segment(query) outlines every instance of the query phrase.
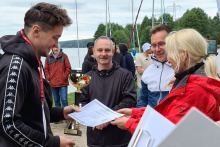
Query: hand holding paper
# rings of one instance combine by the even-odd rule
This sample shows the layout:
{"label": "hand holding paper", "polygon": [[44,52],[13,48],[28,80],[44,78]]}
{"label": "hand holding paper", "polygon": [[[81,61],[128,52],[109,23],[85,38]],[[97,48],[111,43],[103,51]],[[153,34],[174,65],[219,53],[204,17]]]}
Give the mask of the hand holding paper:
{"label": "hand holding paper", "polygon": [[129,118],[127,117],[122,117],[118,118],[110,123],[113,125],[117,125],[118,127],[119,128],[124,130],[128,130],[125,128],[125,125]]}
{"label": "hand holding paper", "polygon": [[116,112],[112,110],[100,102],[96,99],[95,99],[80,109],[81,111],[82,112],[77,112],[69,114],[70,118],[71,117],[81,124],[86,126],[93,127],[98,126],[105,123],[109,122],[124,115]]}

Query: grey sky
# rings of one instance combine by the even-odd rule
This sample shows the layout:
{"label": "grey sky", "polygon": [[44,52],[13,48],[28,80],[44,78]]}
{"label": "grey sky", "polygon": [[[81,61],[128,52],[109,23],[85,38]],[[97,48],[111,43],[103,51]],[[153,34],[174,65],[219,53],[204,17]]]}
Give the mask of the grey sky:
{"label": "grey sky", "polygon": [[[106,22],[106,9],[105,0],[77,0],[78,8],[78,23],[79,39],[92,38],[97,28],[98,24],[102,23],[105,24]],[[0,25],[0,37],[4,35],[14,34],[22,28],[24,24],[23,20],[25,13],[32,5],[37,4],[41,0],[9,0],[5,1],[2,1],[0,7],[0,16],[1,20]],[[196,7],[200,7],[211,17],[215,16],[217,12],[217,7],[216,0],[164,0],[166,13],[173,15],[173,7],[174,1],[177,6],[176,9],[176,18],[180,17],[184,14],[186,10]],[[118,24],[124,26],[129,23],[132,23],[132,0],[109,0],[110,17],[110,21]],[[62,36],[59,40],[71,40],[76,39],[76,23],[75,0],[45,0],[43,1],[55,4],[59,4],[63,6],[67,11],[69,15],[73,20],[73,24],[69,27],[64,29]],[[138,23],[141,23],[144,17],[145,16],[152,17],[152,0],[143,0],[143,2],[140,13],[138,19]],[[157,18],[161,13],[161,0],[155,0],[155,14]],[[134,0],[134,19],[135,19],[141,0]]]}

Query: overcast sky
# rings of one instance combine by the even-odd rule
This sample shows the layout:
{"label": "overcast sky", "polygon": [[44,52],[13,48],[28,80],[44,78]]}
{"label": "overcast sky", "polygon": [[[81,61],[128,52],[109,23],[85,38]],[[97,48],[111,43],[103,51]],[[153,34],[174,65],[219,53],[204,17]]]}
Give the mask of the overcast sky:
{"label": "overcast sky", "polygon": [[[78,7],[77,11],[78,15],[78,25],[79,39],[92,38],[97,28],[98,24],[102,23],[105,24],[106,22],[106,0],[78,0],[77,3]],[[14,34],[22,28],[24,24],[23,20],[25,13],[32,5],[37,4],[41,0],[8,0],[6,1],[2,1],[0,7],[0,37],[4,35]],[[217,7],[216,0],[164,0],[165,6],[165,12],[171,14],[171,15],[175,14],[176,18],[180,17],[184,14],[186,10],[196,7],[200,7],[211,17],[215,16],[217,12]],[[118,24],[124,26],[129,23],[132,23],[132,0],[109,0],[110,21]],[[43,1],[55,4],[60,4],[63,8],[67,10],[68,14],[71,18],[73,20],[73,24],[69,27],[64,29],[62,36],[59,41],[68,40],[72,40],[77,38],[76,31],[76,13],[75,0],[45,0]],[[150,18],[152,15],[152,0],[143,0],[143,2],[137,23],[141,23],[143,19],[146,15]],[[155,0],[155,16],[158,17],[161,13],[161,0]],[[141,0],[134,0],[134,19],[135,19]],[[176,6],[176,11],[173,10],[174,1]]]}

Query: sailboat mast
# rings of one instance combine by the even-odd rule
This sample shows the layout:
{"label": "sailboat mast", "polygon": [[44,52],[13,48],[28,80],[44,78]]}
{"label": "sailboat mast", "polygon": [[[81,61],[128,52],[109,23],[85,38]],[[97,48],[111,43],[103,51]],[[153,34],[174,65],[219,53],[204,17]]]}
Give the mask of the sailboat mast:
{"label": "sailboat mast", "polygon": [[152,14],[152,29],[154,26],[154,0],[153,1]]}
{"label": "sailboat mast", "polygon": [[106,37],[107,35],[107,0],[106,1]]}
{"label": "sailboat mast", "polygon": [[[134,27],[134,14],[133,16],[134,10],[134,6],[133,8],[134,1],[132,0],[132,23]],[[133,46],[134,48],[133,49],[135,50],[135,34],[133,30]]]}
{"label": "sailboat mast", "polygon": [[77,0],[75,0],[76,8],[76,20],[77,34],[77,39],[78,51],[79,65],[80,68],[80,56],[79,53],[80,55],[79,50],[79,43],[78,30],[78,24],[77,11]]}
{"label": "sailboat mast", "polygon": [[140,4],[136,18],[133,28],[130,38],[128,43],[127,47],[128,49],[131,41],[132,35],[134,31],[136,24],[139,13],[143,0],[141,0],[141,4]]}

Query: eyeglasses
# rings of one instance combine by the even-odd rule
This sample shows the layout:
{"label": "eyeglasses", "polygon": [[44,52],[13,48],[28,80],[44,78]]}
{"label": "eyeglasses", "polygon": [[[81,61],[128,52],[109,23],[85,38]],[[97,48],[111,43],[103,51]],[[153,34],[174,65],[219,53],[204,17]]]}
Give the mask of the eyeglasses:
{"label": "eyeglasses", "polygon": [[157,45],[159,49],[160,48],[165,47],[163,46],[167,43],[161,43],[157,44],[153,44],[151,45],[151,49],[156,49]]}

